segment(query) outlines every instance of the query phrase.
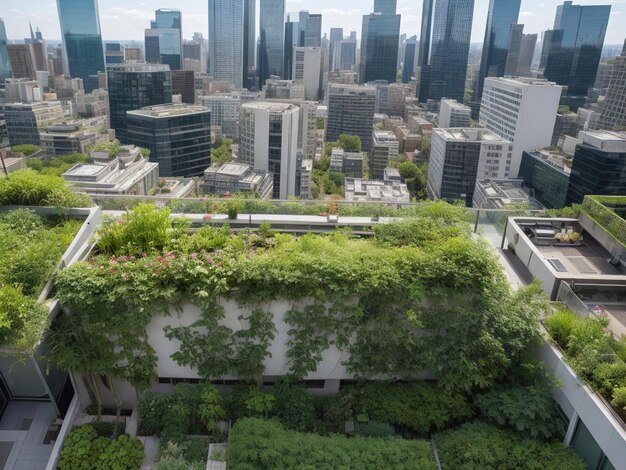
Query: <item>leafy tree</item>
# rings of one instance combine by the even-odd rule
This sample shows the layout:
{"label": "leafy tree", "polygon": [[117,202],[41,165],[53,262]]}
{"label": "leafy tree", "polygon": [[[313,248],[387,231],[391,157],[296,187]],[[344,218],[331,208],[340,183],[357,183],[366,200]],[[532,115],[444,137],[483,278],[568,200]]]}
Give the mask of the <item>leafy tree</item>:
{"label": "leafy tree", "polygon": [[558,108],[558,114],[568,114],[571,112],[571,108],[567,105],[560,105]]}
{"label": "leafy tree", "polygon": [[398,169],[401,177],[405,179],[405,180],[409,179],[413,179],[417,177],[420,173],[419,167],[413,162],[406,161],[399,164]]}
{"label": "leafy tree", "polygon": [[419,166],[412,162],[406,161],[399,164],[398,167],[400,175],[405,181],[412,197],[416,199],[427,199],[427,162]]}
{"label": "leafy tree", "polygon": [[427,161],[429,159],[430,155],[431,144],[431,140],[425,138],[421,141],[420,156]]}
{"label": "leafy tree", "polygon": [[319,130],[323,130],[325,125],[325,121],[324,118],[321,117],[316,119],[316,128]]}
{"label": "leafy tree", "polygon": [[232,148],[232,140],[228,139],[224,139],[215,143],[217,144],[212,148],[211,153],[211,162],[214,164],[221,165],[233,161]]}
{"label": "leafy tree", "polygon": [[216,426],[218,420],[223,418],[225,414],[222,404],[222,397],[214,386],[209,383],[203,383],[201,387],[199,409],[199,413],[201,418],[206,424],[209,431],[212,431]]}
{"label": "leafy tree", "polygon": [[361,141],[359,137],[355,135],[345,134],[341,134],[338,139],[338,142],[341,148],[342,148],[347,152],[361,152]]}
{"label": "leafy tree", "polygon": [[22,153],[26,156],[29,156],[41,150],[41,147],[36,145],[30,144],[21,144],[23,145],[19,145],[13,146],[11,147],[11,151],[14,153]]}
{"label": "leafy tree", "polygon": [[473,97],[473,90],[471,89],[465,89],[464,94],[463,104],[467,105],[472,101]]}

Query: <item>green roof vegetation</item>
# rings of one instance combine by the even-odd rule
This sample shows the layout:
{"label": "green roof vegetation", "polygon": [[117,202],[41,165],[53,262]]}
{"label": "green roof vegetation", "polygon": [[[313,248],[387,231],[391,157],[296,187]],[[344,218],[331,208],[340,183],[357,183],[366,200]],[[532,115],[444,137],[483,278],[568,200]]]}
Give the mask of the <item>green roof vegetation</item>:
{"label": "green roof vegetation", "polygon": [[19,145],[13,146],[11,147],[11,151],[15,153],[22,153],[26,156],[29,156],[41,150],[41,147],[37,145],[29,144],[21,144],[23,145]]}
{"label": "green roof vegetation", "polygon": [[5,177],[0,177],[0,206],[9,205],[49,206],[62,208],[81,207],[93,207],[93,201],[86,195],[73,192],[66,184],[62,177],[51,175],[41,174],[29,169],[14,172]]}
{"label": "green roof vegetation", "polygon": [[37,299],[42,289],[51,276],[59,261],[82,224],[75,220],[56,220],[42,217],[27,209],[18,209],[0,214],[0,257],[3,261],[0,265],[0,345],[10,347],[25,352],[30,352],[40,338],[44,328],[48,311],[46,307],[37,303]]}
{"label": "green roof vegetation", "polygon": [[626,248],[626,221],[618,212],[617,207],[623,215],[626,210],[626,196],[585,196],[582,206],[582,211],[611,235],[621,244]]}
{"label": "green roof vegetation", "polygon": [[82,153],[73,154],[50,158],[33,158],[27,160],[27,167],[45,175],[59,176],[59,177],[77,163],[84,163],[89,160],[89,156]]}

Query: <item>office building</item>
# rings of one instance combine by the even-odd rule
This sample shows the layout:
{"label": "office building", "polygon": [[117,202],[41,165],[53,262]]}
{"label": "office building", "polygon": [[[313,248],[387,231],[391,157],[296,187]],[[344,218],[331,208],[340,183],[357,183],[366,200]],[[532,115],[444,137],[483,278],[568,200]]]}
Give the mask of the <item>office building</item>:
{"label": "office building", "polygon": [[209,95],[201,97],[201,105],[211,110],[211,133],[216,138],[228,138],[234,140],[238,140],[239,122],[239,110],[241,103],[241,95],[237,93],[221,93],[219,94]]}
{"label": "office building", "polygon": [[211,111],[205,107],[182,104],[162,104],[127,112],[127,122],[126,141],[130,143],[150,150],[150,161],[158,163],[160,176],[173,177],[203,176],[204,171],[211,163]]}
{"label": "office building", "polygon": [[510,29],[509,44],[505,67],[503,76],[511,77],[512,76],[516,76],[517,67],[519,63],[519,58],[520,56],[524,25],[522,24],[512,24]]}
{"label": "office building", "polygon": [[299,23],[291,20],[291,15],[288,15],[285,24],[284,52],[283,67],[283,74],[282,78],[286,80],[292,80],[293,69],[294,49],[299,46],[300,38],[300,30]]}
{"label": "office building", "polygon": [[[543,206],[530,195],[527,189],[523,185],[523,180],[517,179],[508,179],[504,180],[490,179],[478,179],[474,190],[472,207],[478,209],[512,210],[524,208],[543,210]],[[487,217],[491,216],[488,213]]]}
{"label": "office building", "polygon": [[105,72],[105,65],[97,0],[57,0],[63,47],[64,70],[66,75],[83,80],[84,88],[87,93],[99,88],[98,73]]}
{"label": "office building", "polygon": [[6,47],[13,77],[17,79],[27,79],[36,80],[36,70],[34,50],[33,45],[29,44],[8,44]]}
{"label": "office building", "polygon": [[571,1],[565,1],[562,5],[558,6],[547,59],[544,75],[547,79],[567,88],[567,94],[562,103],[569,105],[574,111],[584,103],[587,92],[594,84],[598,68],[611,9],[611,5],[573,5]]}
{"label": "office building", "polygon": [[574,136],[578,135],[578,117],[577,113],[567,112],[569,113],[557,113],[553,134],[551,141],[551,147],[558,147],[560,140],[566,136]]}
{"label": "office building", "polygon": [[395,82],[397,73],[398,49],[401,15],[391,14],[374,13],[363,16],[360,58],[360,81],[364,83],[377,80],[385,80],[391,83]]}
{"label": "office building", "polygon": [[299,106],[289,103],[256,101],[241,105],[240,129],[239,161],[251,165],[256,169],[271,173],[273,178],[273,198],[286,199],[291,196],[296,196],[296,177],[299,163],[298,158],[298,140]]}
{"label": "office building", "polygon": [[614,130],[626,130],[626,39],[621,56],[617,57],[613,66],[604,100],[601,105],[601,115],[599,121],[599,127],[603,129]]}
{"label": "office building", "polygon": [[585,196],[596,194],[622,196],[626,195],[626,133],[622,133],[603,131],[581,131],[578,137],[579,142],[576,146],[571,171],[566,201],[566,205],[582,203]]}
{"label": "office building", "polygon": [[305,100],[305,87],[303,81],[301,81],[270,79],[267,80],[264,92],[265,98],[270,99],[293,100]]}
{"label": "office building", "polygon": [[180,95],[182,103],[195,104],[195,75],[193,71],[187,70],[175,70],[171,72],[171,79],[172,95]]}
{"label": "office building", "polygon": [[115,64],[120,64],[124,63],[124,50],[123,46],[119,43],[114,43],[107,42],[105,45],[105,61],[106,65]]}
{"label": "office building", "polygon": [[296,47],[294,51],[293,70],[292,75],[293,81],[303,81],[305,93],[305,99],[314,101],[319,99],[321,94],[321,79],[322,51],[321,47]]}
{"label": "office building", "polygon": [[116,136],[122,143],[126,143],[126,112],[145,107],[172,102],[172,82],[171,73],[168,65],[147,64],[123,64],[109,67],[107,77],[109,97],[110,121],[110,127],[116,131]]}
{"label": "office building", "polygon": [[390,161],[398,159],[399,142],[393,133],[386,131],[373,131],[373,142],[371,151],[369,153],[369,166],[370,178],[376,180],[382,180],[384,177],[384,171]]}
{"label": "office building", "polygon": [[338,53],[338,49],[340,44],[343,39],[343,28],[330,28],[329,51],[329,70],[332,71],[338,70],[339,66],[337,61],[336,63],[336,58]]}
{"label": "office building", "polygon": [[446,99],[442,99],[440,103],[439,124],[439,128],[460,128],[469,127],[471,116],[471,109],[467,106],[454,100]]}
{"label": "office building", "polygon": [[42,34],[37,27],[37,33],[34,33],[32,27],[29,22],[30,32],[30,37],[24,39],[24,43],[32,46],[35,64],[35,71],[49,71],[48,58],[46,43],[43,39]]}
{"label": "office building", "polygon": [[397,0],[374,0],[374,7],[373,12],[376,12],[387,15],[396,15]]}
{"label": "office building", "polygon": [[303,159],[300,169],[300,182],[299,195],[300,199],[312,199],[313,197],[311,185],[312,185],[313,160],[309,159]]}
{"label": "office building", "polygon": [[361,140],[362,150],[366,152],[370,151],[372,147],[372,137],[376,98],[376,88],[368,86],[344,85],[330,83],[328,89],[328,114],[325,139],[327,143],[337,141],[341,134],[357,135]]}
{"label": "office building", "polygon": [[108,91],[101,89],[93,90],[90,94],[85,94],[84,91],[77,93],[75,97],[76,101],[76,105],[75,110],[81,117],[86,118],[105,116],[109,116],[109,106]]}
{"label": "office building", "polygon": [[243,59],[244,87],[251,90],[256,89],[257,85],[255,82],[256,74],[256,52],[257,48],[256,29],[256,0],[244,0],[243,33]]}
{"label": "office building", "polygon": [[343,173],[346,177],[363,178],[364,166],[364,156],[362,152],[346,152],[341,148],[332,148],[329,171],[334,172]]}
{"label": "office building", "polygon": [[545,150],[524,151],[519,172],[519,178],[523,180],[533,197],[548,209],[563,208],[566,204],[572,165],[572,156],[561,151]]}
{"label": "office building", "polygon": [[43,91],[38,82],[34,80],[26,79],[7,79],[5,82],[5,98],[6,102],[24,102],[43,101]]}
{"label": "office building", "polygon": [[536,34],[524,34],[522,38],[518,63],[516,72],[516,76],[527,77],[531,76],[531,69],[536,47],[538,35]]}
{"label": "office building", "polygon": [[11,65],[8,53],[7,46],[8,40],[5,26],[4,22],[2,18],[0,18],[0,84],[4,83],[5,80],[12,77]]}
{"label": "office building", "polygon": [[[490,0],[482,52],[481,63],[477,79],[474,85],[473,101],[479,107],[481,102],[485,77],[504,77],[512,38],[516,38],[516,44],[510,49],[516,52],[515,56],[519,57],[519,47],[523,25],[517,25],[520,8],[521,0]],[[516,69],[518,60],[515,60],[514,68]],[[475,116],[479,115],[476,111]]]}
{"label": "office building", "polygon": [[338,70],[347,71],[351,71],[355,70],[356,66],[357,52],[357,43],[356,39],[346,39],[339,43],[338,53],[335,61],[338,65]]}
{"label": "office building", "polygon": [[510,171],[504,177],[516,178],[518,173],[523,151],[530,151],[549,146],[551,141],[561,94],[561,87],[549,81],[526,78],[500,78],[490,77],[485,79],[484,89],[480,111],[480,125],[506,140],[513,143],[513,148],[510,164]]}
{"label": "office building", "polygon": [[[185,41],[183,44],[183,50],[184,70],[192,70],[198,73],[206,73],[208,69],[207,60],[208,50],[207,52],[206,42],[201,33],[195,32],[191,41]],[[188,59],[191,62],[187,62]],[[194,65],[190,67],[193,63]]]}
{"label": "office building", "polygon": [[408,84],[415,75],[415,71],[417,62],[418,45],[417,36],[413,36],[406,40],[405,47],[402,70],[402,83]]}
{"label": "office building", "polygon": [[40,145],[40,133],[51,124],[62,122],[64,118],[63,109],[59,101],[43,101],[45,102],[23,103],[13,103],[4,105],[4,119],[5,119],[9,142],[12,147],[18,145],[27,144]]}
{"label": "office building", "polygon": [[365,180],[357,178],[345,178],[345,191],[344,198],[346,201],[365,202],[384,202],[393,204],[410,203],[410,194],[406,184],[395,180]]}
{"label": "office building", "polygon": [[474,4],[474,0],[424,0],[420,42],[420,78],[418,98],[420,102],[425,103],[429,100],[439,100],[445,97],[455,99],[462,102],[464,97]]}
{"label": "office building", "polygon": [[47,156],[57,156],[68,155],[78,153],[87,153],[88,147],[109,141],[109,135],[106,129],[106,117],[101,117],[96,119],[57,123],[47,126],[40,134],[40,145],[45,152]]}
{"label": "office building", "polygon": [[205,195],[223,195],[227,193],[233,194],[240,193],[254,194],[261,199],[271,199],[273,192],[273,176],[269,172],[260,170],[255,170],[252,166],[240,163],[231,162],[220,165],[218,164],[213,164],[204,171],[202,189]]}
{"label": "office building", "polygon": [[283,77],[284,45],[284,36],[285,0],[260,0],[260,34],[259,55],[258,59],[259,67],[259,89],[263,89],[266,80],[272,76]]}
{"label": "office building", "polygon": [[490,178],[504,179],[509,177],[510,156],[512,149],[512,143],[487,130],[479,128],[469,128],[447,129],[433,128],[427,183],[430,196],[437,199],[443,199],[448,201],[463,200],[468,205],[472,205],[473,195],[477,179]]}
{"label": "office building", "polygon": [[124,47],[124,62],[126,63],[139,62],[143,60],[143,56],[141,48],[137,47]]}
{"label": "office building", "polygon": [[155,11],[155,20],[151,20],[151,27],[145,31],[145,39],[146,59],[147,63],[165,64],[169,65],[170,70],[181,70],[183,65],[182,17],[181,10],[165,9],[159,9]]}
{"label": "office building", "polygon": [[299,47],[321,47],[322,14],[311,14],[307,11],[301,11],[299,15],[299,22],[300,38],[298,44]]}
{"label": "office building", "polygon": [[[244,24],[244,3],[249,3],[248,0],[209,0],[209,73],[215,80],[231,83],[237,87],[241,87],[248,70],[246,56],[246,67],[244,70],[244,36],[248,31],[247,25]],[[250,52],[246,48],[246,53]]]}

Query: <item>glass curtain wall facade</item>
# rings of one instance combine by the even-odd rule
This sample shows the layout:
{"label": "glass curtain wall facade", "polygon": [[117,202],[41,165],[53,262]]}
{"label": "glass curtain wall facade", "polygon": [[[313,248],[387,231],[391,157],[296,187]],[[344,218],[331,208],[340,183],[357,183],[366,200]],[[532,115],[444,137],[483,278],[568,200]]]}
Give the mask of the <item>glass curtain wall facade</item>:
{"label": "glass curtain wall facade", "polygon": [[401,15],[389,15],[375,13],[363,16],[360,70],[360,81],[364,83],[379,80],[384,80],[393,84],[396,80]]}
{"label": "glass curtain wall facade", "polygon": [[574,110],[583,104],[589,88],[593,87],[597,73],[610,13],[611,5],[599,5],[589,6],[573,5],[571,1],[567,1],[562,5],[558,7],[545,68],[544,75],[547,79],[568,87],[567,92],[567,99],[562,102],[571,106]]}
{"label": "glass curtain wall facade", "polygon": [[293,56],[295,47],[298,47],[299,37],[299,22],[292,22],[289,15],[285,23],[284,56],[283,74],[282,78],[286,80],[291,80],[293,73],[292,69],[293,67]]}
{"label": "glass curtain wall facade", "polygon": [[256,64],[255,58],[256,54],[256,0],[244,0],[243,6],[244,10],[243,17],[243,83],[246,88],[251,89],[256,87],[254,79]]}
{"label": "glass curtain wall facade", "polygon": [[522,158],[519,173],[519,178],[523,179],[525,185],[529,187],[532,196],[548,209],[556,209],[565,207],[569,184],[569,174],[562,169],[553,165],[538,153],[524,151]]}
{"label": "glass curtain wall facade", "polygon": [[12,76],[11,66],[8,53],[7,47],[7,43],[8,39],[6,33],[4,21],[0,17],[0,84],[4,83],[7,78],[11,78]]}
{"label": "glass curtain wall facade", "polygon": [[474,0],[429,0],[425,0],[422,21],[422,35],[420,39],[420,62],[421,68],[418,98],[421,103],[430,100],[439,100],[444,97],[455,99],[463,103],[474,5]]}
{"label": "glass curtain wall facade", "polygon": [[402,83],[409,83],[412,77],[415,66],[416,51],[417,45],[417,37],[413,36],[407,40],[405,47],[405,51],[403,63]]}
{"label": "glass curtain wall facade", "polygon": [[[473,102],[480,106],[485,77],[500,77],[504,76],[508,53],[511,34],[511,26],[517,23],[519,15],[521,0],[490,0],[489,9],[482,52],[481,63],[478,78],[475,83],[473,98]],[[521,30],[519,34],[521,39]]]}
{"label": "glass curtain wall facade", "polygon": [[374,8],[373,12],[378,12],[384,14],[396,15],[397,8],[397,0],[374,0]]}
{"label": "glass curtain wall facade", "polygon": [[285,0],[260,0],[260,36],[259,59],[259,89],[263,88],[267,79],[272,75],[283,76],[284,44],[284,40]]}
{"label": "glass curtain wall facade", "polygon": [[89,93],[99,87],[98,80],[98,73],[106,70],[105,65],[100,26],[97,0],[57,0],[58,9],[64,53],[64,58],[67,65],[67,73],[74,78],[82,78],[85,92]]}
{"label": "glass curtain wall facade", "polygon": [[178,10],[160,9],[155,11],[155,25],[159,32],[159,45],[160,63],[169,65],[171,70],[182,70],[182,13]]}
{"label": "glass curtain wall facade", "polygon": [[[249,38],[243,38],[247,28],[244,22],[244,0],[209,0],[209,73],[215,80],[228,82],[238,87],[242,86],[243,78],[247,73],[248,67],[243,48],[245,41]],[[246,65],[244,69],[244,61],[246,61]]]}
{"label": "glass curtain wall facade", "polygon": [[304,40],[301,46],[306,47],[321,47],[322,16],[321,14],[309,14],[307,18],[306,24],[306,28],[304,30]]}

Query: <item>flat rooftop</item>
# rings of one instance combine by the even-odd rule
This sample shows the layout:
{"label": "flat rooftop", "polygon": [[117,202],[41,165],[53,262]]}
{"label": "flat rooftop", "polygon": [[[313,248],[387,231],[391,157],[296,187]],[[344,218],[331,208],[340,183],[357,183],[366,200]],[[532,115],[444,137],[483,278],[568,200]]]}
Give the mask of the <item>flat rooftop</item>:
{"label": "flat rooftop", "polygon": [[201,114],[210,112],[210,109],[202,106],[177,103],[170,104],[165,104],[145,107],[140,109],[126,112],[128,115],[141,116],[155,118],[165,118],[183,115],[197,114]]}
{"label": "flat rooftop", "polygon": [[480,128],[434,128],[433,133],[439,134],[445,141],[464,142],[509,142],[500,137],[488,130]]}
{"label": "flat rooftop", "polygon": [[242,105],[241,108],[267,110],[274,112],[282,112],[291,111],[299,108],[295,104],[283,102],[273,101],[252,101],[254,102],[249,102]]}

